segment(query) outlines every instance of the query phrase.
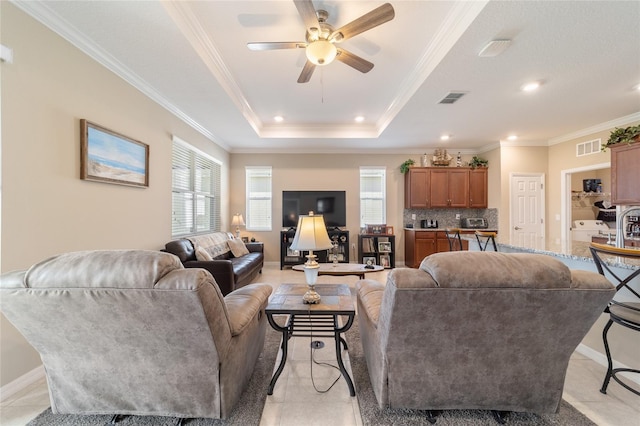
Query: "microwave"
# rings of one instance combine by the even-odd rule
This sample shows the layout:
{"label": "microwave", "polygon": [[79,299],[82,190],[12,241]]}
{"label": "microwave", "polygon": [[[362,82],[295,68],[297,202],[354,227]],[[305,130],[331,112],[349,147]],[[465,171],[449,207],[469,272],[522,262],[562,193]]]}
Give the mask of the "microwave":
{"label": "microwave", "polygon": [[484,218],[463,218],[461,222],[461,227],[463,228],[480,229],[484,229],[488,228],[488,223],[486,219]]}

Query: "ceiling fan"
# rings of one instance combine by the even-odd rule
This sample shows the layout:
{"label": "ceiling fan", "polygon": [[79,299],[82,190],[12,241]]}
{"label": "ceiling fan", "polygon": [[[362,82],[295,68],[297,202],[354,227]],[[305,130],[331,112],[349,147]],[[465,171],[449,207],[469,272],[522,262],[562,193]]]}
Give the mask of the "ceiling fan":
{"label": "ceiling fan", "polygon": [[255,51],[267,50],[305,48],[307,60],[297,81],[299,83],[305,83],[309,81],[314,71],[316,66],[327,65],[336,59],[363,73],[367,73],[373,68],[374,64],[346,50],[336,46],[341,42],[393,19],[395,14],[392,4],[386,3],[336,30],[326,22],[329,13],[324,10],[315,10],[312,0],[293,0],[307,29],[304,42],[251,42],[247,44],[248,48]]}

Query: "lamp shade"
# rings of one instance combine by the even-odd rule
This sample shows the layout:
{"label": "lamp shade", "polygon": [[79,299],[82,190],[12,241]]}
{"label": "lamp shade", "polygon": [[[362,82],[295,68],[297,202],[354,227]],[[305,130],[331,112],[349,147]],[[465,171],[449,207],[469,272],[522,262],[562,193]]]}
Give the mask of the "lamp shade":
{"label": "lamp shade", "polygon": [[244,226],[245,224],[242,214],[237,214],[233,216],[231,225],[236,226]]}
{"label": "lamp shade", "polygon": [[313,211],[308,215],[300,215],[294,239],[291,245],[292,250],[306,251],[323,250],[332,248],[332,244],[327,232],[325,223],[322,215],[313,215]]}
{"label": "lamp shade", "polygon": [[308,60],[316,65],[326,65],[332,62],[335,58],[337,54],[337,49],[335,45],[327,40],[322,39],[310,43],[306,48],[305,52]]}

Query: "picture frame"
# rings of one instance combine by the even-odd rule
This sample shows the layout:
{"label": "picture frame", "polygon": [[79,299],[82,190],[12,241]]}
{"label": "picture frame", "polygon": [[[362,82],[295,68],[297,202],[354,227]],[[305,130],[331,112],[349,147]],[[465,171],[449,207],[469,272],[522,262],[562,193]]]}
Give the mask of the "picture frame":
{"label": "picture frame", "polygon": [[378,245],[378,251],[382,253],[387,253],[392,251],[391,248],[391,242],[379,242]]}
{"label": "picture frame", "polygon": [[86,180],[140,187],[149,187],[149,145],[115,132],[85,119],[80,119],[81,129],[81,170],[80,179]]}
{"label": "picture frame", "polygon": [[394,235],[394,227],[392,226],[387,226],[386,229],[386,234],[389,235]]}
{"label": "picture frame", "polygon": [[249,242],[249,241],[248,237],[244,236],[242,237],[241,238],[241,239],[245,244]]}
{"label": "picture frame", "polygon": [[363,258],[363,263],[367,265],[376,265],[376,257],[374,256],[366,256],[364,257]]}
{"label": "picture frame", "polygon": [[387,227],[386,224],[365,224],[366,233],[369,234],[386,234]]}
{"label": "picture frame", "polygon": [[388,269],[391,267],[390,262],[390,256],[388,255],[381,255],[380,258],[380,266],[385,267],[383,268]]}

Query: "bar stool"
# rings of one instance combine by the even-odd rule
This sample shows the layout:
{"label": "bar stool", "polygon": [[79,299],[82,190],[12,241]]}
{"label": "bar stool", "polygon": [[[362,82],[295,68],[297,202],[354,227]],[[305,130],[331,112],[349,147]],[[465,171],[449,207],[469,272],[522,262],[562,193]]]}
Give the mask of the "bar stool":
{"label": "bar stool", "polygon": [[449,245],[449,251],[462,251],[463,249],[460,234],[460,228],[446,228],[445,232]]}
{"label": "bar stool", "polygon": [[611,378],[628,390],[640,396],[640,392],[621,381],[615,374],[621,372],[640,373],[639,369],[625,368],[613,368],[611,353],[607,338],[607,334],[611,326],[615,323],[635,331],[640,331],[640,294],[630,286],[631,281],[640,275],[640,268],[635,270],[630,269],[631,273],[625,277],[617,275],[610,267],[623,259],[632,259],[638,262],[634,264],[640,265],[640,250],[636,249],[617,248],[604,244],[591,243],[590,250],[599,273],[611,280],[615,285],[617,281],[616,289],[617,293],[624,288],[629,292],[628,296],[629,300],[622,301],[612,300],[604,310],[611,316],[603,330],[603,338],[608,364],[607,372],[600,392],[605,394]]}
{"label": "bar stool", "polygon": [[494,251],[498,251],[497,246],[495,240],[496,234],[495,232],[477,231],[476,229],[475,234],[476,238],[481,251],[486,251],[490,241]]}

